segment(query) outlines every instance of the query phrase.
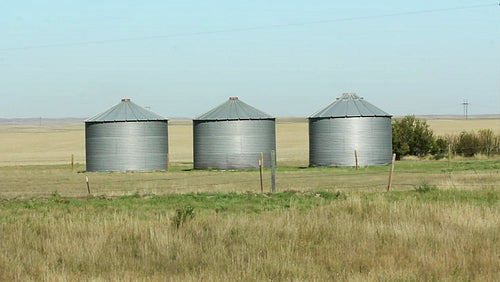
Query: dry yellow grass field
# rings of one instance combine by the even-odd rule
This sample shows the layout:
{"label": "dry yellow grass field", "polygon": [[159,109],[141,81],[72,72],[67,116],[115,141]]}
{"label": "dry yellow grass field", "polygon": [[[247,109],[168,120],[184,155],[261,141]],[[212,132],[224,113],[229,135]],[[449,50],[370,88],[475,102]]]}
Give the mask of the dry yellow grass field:
{"label": "dry yellow grass field", "polygon": [[427,119],[426,121],[433,130],[436,135],[457,134],[463,131],[476,131],[479,129],[490,129],[496,134],[500,134],[500,119],[496,118],[484,118],[486,119],[472,118],[467,120],[461,119],[445,119],[438,118],[434,119]]}
{"label": "dry yellow grass field", "polygon": [[[64,196],[75,197],[85,196],[86,192],[84,177],[81,173],[68,174],[71,154],[75,154],[76,172],[85,172],[85,147],[84,124],[66,126],[52,127],[20,126],[0,126],[0,161],[1,193],[4,198],[40,196],[47,196],[56,191]],[[138,192],[142,194],[150,193],[155,194],[201,192],[233,192],[260,191],[258,173],[236,172],[182,171],[192,169],[192,122],[184,120],[172,120],[169,124],[170,153],[173,170],[169,173],[98,173],[90,174],[92,192],[97,195],[118,196]],[[277,119],[277,151],[279,171],[277,178],[279,191],[290,190],[341,189],[383,189],[387,185],[388,167],[366,168],[356,171],[350,168],[324,169],[299,169],[308,166],[308,125],[305,118]],[[447,159],[428,163],[411,159],[398,163],[393,184],[393,189],[410,189],[424,180],[442,188],[462,189],[479,185],[489,187],[500,181],[500,175],[489,172],[463,171],[459,173],[443,173],[442,169],[447,169]],[[463,127],[474,121],[478,129],[486,125],[493,126],[500,120],[456,120],[454,125],[445,128],[460,131]],[[265,190],[269,191],[269,171],[265,171]],[[424,165],[437,166],[435,170],[417,168]],[[436,135],[444,132],[436,130]]]}
{"label": "dry yellow grass field", "polygon": [[84,163],[85,155],[84,124],[75,124],[77,125],[54,127],[18,126],[0,126],[0,165],[48,164],[67,163],[71,161],[71,155],[74,154],[76,162]]}
{"label": "dry yellow grass field", "polygon": [[[50,127],[30,126],[0,126],[0,165],[51,164],[58,164],[69,163],[73,153],[76,163],[85,163],[85,141],[84,124],[74,124],[76,125]],[[276,132],[277,136],[277,153],[278,163],[293,163],[299,166],[308,166],[308,129],[307,118],[282,118],[277,121]],[[192,122],[185,120],[171,120],[169,124],[169,148],[172,162],[192,162]],[[500,133],[500,119],[471,119],[467,120],[435,119],[426,120],[437,136],[460,132],[464,130],[492,129],[495,133]]]}
{"label": "dry yellow grass field", "polygon": [[[168,172],[124,173],[85,173],[85,140],[83,124],[56,127],[0,126],[0,281],[320,281],[496,281],[500,276],[499,201],[500,166],[497,155],[493,158],[425,160],[408,159],[397,162],[391,192],[386,192],[389,167],[355,168],[302,168],[308,165],[308,140],[307,119],[278,119],[277,127],[278,191],[290,193],[260,194],[259,171],[192,171],[192,126],[190,121],[170,121],[169,132],[172,170]],[[494,128],[499,120],[471,123],[458,120],[451,125],[433,128],[438,135],[470,128]],[[194,205],[194,215],[179,226],[179,211]],[[270,171],[264,173],[266,191],[270,191]],[[72,153],[77,163],[74,174],[69,165]],[[85,176],[89,176],[91,195],[87,191]]]}
{"label": "dry yellow grass field", "polygon": [[[496,281],[500,274],[498,223],[500,212],[498,205],[476,204],[449,199],[453,194],[425,200],[436,196],[413,192],[409,193],[384,193],[350,194],[309,209],[300,209],[301,197],[291,196],[287,208],[258,212],[237,213],[231,208],[225,211],[209,208],[198,208],[194,217],[177,228],[173,223],[177,216],[163,199],[126,198],[113,201],[97,199],[68,201],[56,197],[50,200],[4,203],[0,207],[0,281]],[[268,198],[261,196],[259,206],[266,206]],[[221,198],[222,203],[230,200]]]}

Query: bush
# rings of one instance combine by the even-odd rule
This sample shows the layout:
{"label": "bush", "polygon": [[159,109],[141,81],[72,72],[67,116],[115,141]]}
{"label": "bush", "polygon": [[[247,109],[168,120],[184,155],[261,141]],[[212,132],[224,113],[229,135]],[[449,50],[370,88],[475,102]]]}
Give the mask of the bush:
{"label": "bush", "polygon": [[457,136],[453,138],[453,143],[452,143],[454,150],[456,153],[467,157],[471,157],[475,155],[480,153],[489,156],[492,154],[496,154],[500,153],[500,136],[498,135],[495,136],[494,132],[490,129],[480,129],[476,134],[474,131],[466,132],[468,131],[463,131]]}
{"label": "bush", "polygon": [[488,157],[491,154],[496,152],[498,147],[498,140],[497,135],[496,137],[491,129],[481,129],[478,131],[478,135],[477,137],[479,144],[479,148],[480,152],[487,155]]}
{"label": "bush", "polygon": [[173,223],[177,229],[181,226],[188,220],[193,218],[195,214],[194,212],[194,208],[192,206],[188,205],[182,208],[176,209],[176,214],[174,218],[173,219]]}
{"label": "bush", "polygon": [[448,146],[455,153],[467,157],[472,157],[480,153],[489,156],[493,154],[500,154],[500,135],[496,135],[491,129],[480,129],[477,133],[473,131],[463,131],[458,135],[447,135],[443,137],[434,138],[433,132],[425,121],[418,120],[413,116],[405,116],[403,119],[394,121],[392,125],[392,142],[393,150],[398,160],[403,156],[410,155],[421,157],[432,154],[436,160],[445,157],[448,153]]}
{"label": "bush", "polygon": [[426,122],[416,119],[415,116],[407,116],[400,120],[396,120],[392,125],[393,141],[392,139],[393,150],[396,155],[396,158],[399,159],[403,156],[408,155],[414,155],[420,157],[425,156],[430,153],[433,148],[435,141],[432,130],[431,130]]}
{"label": "bush", "polygon": [[447,140],[441,137],[439,137],[435,139],[431,152],[431,154],[435,156],[435,159],[440,159],[444,158],[447,154],[448,152],[448,148],[449,144]]}
{"label": "bush", "polygon": [[457,143],[455,147],[456,153],[460,154],[466,157],[471,157],[478,153],[479,153],[479,139],[473,131],[471,132],[462,131],[458,137],[457,139]]}
{"label": "bush", "polygon": [[449,145],[453,153],[461,155],[467,157],[471,157],[479,153],[484,154],[488,156],[500,153],[500,135],[495,135],[491,129],[480,129],[477,133],[473,131],[468,132],[463,130],[459,135],[447,135],[444,137],[439,137],[444,139]]}

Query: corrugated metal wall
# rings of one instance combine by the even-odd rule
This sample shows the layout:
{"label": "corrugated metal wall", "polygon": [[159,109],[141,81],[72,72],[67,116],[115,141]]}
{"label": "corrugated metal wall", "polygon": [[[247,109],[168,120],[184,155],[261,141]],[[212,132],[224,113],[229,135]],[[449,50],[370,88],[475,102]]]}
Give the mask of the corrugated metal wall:
{"label": "corrugated metal wall", "polygon": [[242,169],[259,168],[259,163],[260,153],[264,152],[264,166],[267,168],[271,167],[271,151],[276,150],[275,119],[261,119],[259,120],[232,120],[216,121],[194,120],[193,125],[194,169],[206,169],[237,170]]}
{"label": "corrugated metal wall", "polygon": [[392,130],[390,117],[351,117],[347,118],[309,118],[309,166],[356,166],[354,150],[357,150],[358,160],[358,166],[377,166],[390,164],[392,159]]}
{"label": "corrugated metal wall", "polygon": [[143,171],[166,170],[167,166],[168,142],[168,121],[146,121],[124,122],[86,122],[86,159],[87,171],[93,172],[98,171]]}

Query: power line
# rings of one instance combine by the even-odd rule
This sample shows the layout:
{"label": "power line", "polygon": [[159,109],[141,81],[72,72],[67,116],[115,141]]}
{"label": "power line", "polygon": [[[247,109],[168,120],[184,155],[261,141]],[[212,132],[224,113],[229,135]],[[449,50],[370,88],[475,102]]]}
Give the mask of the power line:
{"label": "power line", "polygon": [[467,99],[464,99],[462,103],[462,104],[464,107],[464,114],[466,121],[468,118],[468,107],[470,104]]}
{"label": "power line", "polygon": [[165,35],[160,35],[136,37],[117,39],[113,39],[99,40],[80,42],[55,44],[35,45],[30,46],[0,49],[0,51],[9,51],[24,50],[46,48],[66,47],[101,44],[134,41],[157,39],[194,36],[210,35],[224,33],[231,33],[260,30],[297,26],[314,25],[350,21],[364,20],[403,16],[416,15],[434,13],[480,8],[496,6],[500,6],[500,2],[499,4],[487,4],[467,6],[435,9],[424,10],[404,12],[365,16],[341,18],[304,22],[289,23],[279,24],[258,26],[218,30],[194,32],[180,33]]}

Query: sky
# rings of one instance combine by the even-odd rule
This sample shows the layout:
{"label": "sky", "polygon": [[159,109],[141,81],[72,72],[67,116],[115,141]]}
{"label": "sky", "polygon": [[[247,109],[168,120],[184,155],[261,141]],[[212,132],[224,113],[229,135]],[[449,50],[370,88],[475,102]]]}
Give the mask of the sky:
{"label": "sky", "polygon": [[484,0],[398,1],[265,0],[245,1],[114,1],[0,0],[0,118],[42,118],[89,117],[104,111],[125,98],[168,118],[193,118],[223,103],[231,96],[237,96],[244,102],[275,117],[305,117],[328,105],[344,93],[353,92],[392,115],[461,115],[464,111],[463,101],[468,100],[468,114],[500,114],[500,7],[497,1]]}

